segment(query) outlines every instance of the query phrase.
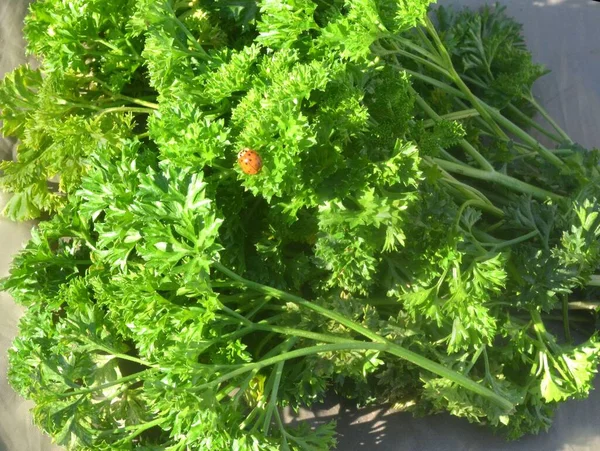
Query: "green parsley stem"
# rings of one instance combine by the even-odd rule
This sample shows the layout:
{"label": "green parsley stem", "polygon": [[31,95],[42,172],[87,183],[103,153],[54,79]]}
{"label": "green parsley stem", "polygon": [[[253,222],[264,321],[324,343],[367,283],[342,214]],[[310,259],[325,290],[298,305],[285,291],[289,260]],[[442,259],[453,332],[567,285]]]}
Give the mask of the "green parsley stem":
{"label": "green parsley stem", "polygon": [[489,112],[486,109],[480,99],[475,96],[456,71],[453,64],[451,57],[442,42],[433,24],[427,15],[424,19],[425,28],[433,39],[436,48],[447,66],[446,68],[449,73],[452,80],[466,96],[474,107],[478,110],[481,116],[488,121],[494,130],[494,131],[499,137],[508,138],[503,131],[492,119]]}
{"label": "green parsley stem", "polygon": [[465,370],[465,375],[469,375],[468,374],[474,366],[478,360],[481,354],[484,350],[486,345],[481,345],[474,354],[469,365]]}
{"label": "green parsley stem", "polygon": [[168,2],[165,2],[165,6],[169,11],[171,13],[173,22],[174,22],[186,36],[193,45],[195,49],[203,55],[206,56],[206,52],[204,49],[188,28],[186,26],[177,16],[175,12]]}
{"label": "green parsley stem", "polygon": [[248,388],[253,379],[256,375],[257,371],[254,371],[249,373],[246,378],[241,382],[235,382],[231,385],[236,385],[238,390],[233,396],[232,401],[234,405],[238,405],[244,394]]}
{"label": "green parsley stem", "polygon": [[566,164],[557,156],[532,137],[526,132],[506,118],[496,109],[484,104],[492,117],[495,119],[510,132],[519,138],[525,143],[530,145],[539,152],[541,156],[556,167],[560,169],[566,170],[567,168]]}
{"label": "green parsley stem", "polygon": [[[437,166],[444,177],[440,182],[447,184],[449,188],[455,190],[463,196],[469,199],[479,200],[480,202],[479,207],[484,210],[496,216],[500,217],[504,217],[504,212],[493,204],[486,195],[470,185],[462,183],[456,179],[450,174],[427,157],[422,160],[427,164],[433,167]],[[459,160],[458,164],[463,164]]]}
{"label": "green parsley stem", "polygon": [[159,104],[151,102],[137,98],[121,94],[115,94],[114,97],[123,100],[125,100],[138,105],[155,110],[159,109]]}
{"label": "green parsley stem", "polygon": [[[131,445],[131,441],[145,431],[161,424],[165,422],[165,418],[160,417],[156,419],[149,422],[142,423],[132,428],[132,432],[118,441],[117,443],[122,444]],[[112,431],[107,431],[103,434],[109,435],[123,431],[122,429],[116,429]]]}
{"label": "green parsley stem", "polygon": [[271,395],[267,407],[267,409],[264,415],[263,428],[265,435],[268,434],[272,419],[274,410],[277,408],[277,398],[283,372],[285,362],[279,362],[276,366],[274,371],[273,380],[273,386],[271,390]]}
{"label": "green parsley stem", "polygon": [[[467,109],[458,111],[439,116],[439,120],[445,120],[450,121],[464,119],[479,116],[479,112],[475,109]],[[428,128],[432,127],[438,122],[434,119],[430,119],[423,122],[423,127]]]}
{"label": "green parsley stem", "polygon": [[282,439],[282,450],[286,450],[290,449],[288,444],[287,441],[288,436],[289,438],[289,433],[287,432],[285,428],[279,412],[279,409],[275,409],[275,419],[278,427],[281,433]]}
{"label": "green parsley stem", "polygon": [[119,353],[112,353],[112,355],[116,358],[133,362],[149,368],[159,368],[159,366],[155,364],[150,363],[141,359],[125,354]]}
{"label": "green parsley stem", "polygon": [[431,41],[428,37],[424,30],[422,26],[417,26],[416,29],[418,35],[421,40],[421,44],[428,48],[432,55],[436,55],[435,60],[440,64],[440,60],[442,56],[440,55],[439,51],[436,47]]}
{"label": "green parsley stem", "polygon": [[[272,299],[271,297],[266,296],[262,298],[262,300],[258,302],[258,305],[254,306],[250,312],[246,313],[245,318],[249,319],[250,320],[258,313],[264,310],[268,303],[269,304]],[[276,306],[272,306],[270,307],[274,307]]]}
{"label": "green parsley stem", "polygon": [[128,376],[125,376],[110,382],[96,386],[78,390],[67,392],[61,393],[57,395],[59,398],[63,398],[82,395],[91,393],[109,388],[113,386],[122,384],[139,379],[145,374],[155,370],[150,368]]}
{"label": "green parsley stem", "polygon": [[303,330],[286,327],[269,325],[258,323],[253,326],[255,330],[267,331],[281,334],[310,339],[320,342],[329,343],[346,343],[355,342],[357,341],[347,338],[324,334]]}
{"label": "green parsley stem", "polygon": [[461,220],[465,210],[471,205],[478,206],[479,202],[479,201],[470,199],[470,200],[465,201],[460,207],[456,216],[453,229],[456,231],[458,231],[460,224]]}
{"label": "green parsley stem", "polygon": [[442,148],[440,148],[440,154],[446,159],[450,161],[452,161],[458,164],[462,164],[463,162],[457,158],[455,157],[446,150]]}
{"label": "green parsley stem", "polygon": [[531,195],[536,198],[543,200],[550,199],[557,200],[562,199],[562,196],[526,183],[504,174],[494,171],[485,171],[471,167],[465,164],[461,165],[438,158],[431,159],[442,168],[450,172],[481,180],[493,182],[515,191]]}
{"label": "green parsley stem", "polygon": [[[215,261],[212,266],[220,272],[234,280],[241,282],[249,288],[298,305],[307,308],[339,323],[370,339],[375,343],[358,342],[336,343],[295,350],[275,357],[251,364],[259,368],[277,363],[284,360],[322,352],[333,352],[337,350],[362,349],[372,349],[382,351],[394,355],[410,362],[439,376],[444,377],[473,392],[489,398],[508,411],[513,409],[512,403],[495,393],[461,374],[447,368],[442,365],[405,348],[399,345],[390,342],[385,338],[365,327],[356,323],[342,315],[299,297],[283,291],[245,279],[227,268],[220,263]],[[224,376],[227,380],[238,375],[235,371]],[[239,368],[239,374],[246,372],[244,368]]]}
{"label": "green parsley stem", "polygon": [[496,244],[492,245],[494,246],[494,250],[496,250],[507,247],[526,241],[539,235],[539,231],[535,230],[519,237]]}
{"label": "green parsley stem", "polygon": [[91,104],[81,103],[63,100],[64,99],[57,99],[56,102],[61,105],[65,105],[74,108],[90,109],[93,110],[98,111],[102,110],[102,108]]}
{"label": "green parsley stem", "polygon": [[562,295],[562,314],[563,318],[564,336],[567,342],[572,343],[572,336],[570,331],[569,316],[569,305],[568,298],[566,295]]}
{"label": "green parsley stem", "polygon": [[[463,138],[460,142],[461,146],[484,170],[490,171],[494,170],[493,166],[467,141]],[[416,101],[431,118],[436,121],[440,121],[442,119],[413,88],[410,88],[414,96],[415,94]]]}
{"label": "green parsley stem", "polygon": [[[123,50],[114,45],[107,41],[102,39],[96,39],[92,41],[103,45],[112,50],[117,54],[127,58],[129,60],[133,60],[131,59],[142,61],[142,60],[139,54],[132,45],[129,40],[125,40],[128,46],[133,53],[134,54],[128,54],[123,52]],[[104,56],[105,54],[101,52],[96,53],[101,56]],[[85,53],[91,53],[90,51]]]}
{"label": "green parsley stem", "polygon": [[[436,70],[441,71],[448,72],[440,66],[438,58],[435,54],[438,51],[433,48],[430,48],[431,52],[409,40],[400,36],[392,36],[392,46],[395,48],[394,53],[400,48],[395,44],[398,43],[415,51],[431,61],[437,66]],[[409,53],[409,57],[413,58],[415,55]]]}
{"label": "green parsley stem", "polygon": [[116,351],[93,340],[94,339],[84,338],[95,350],[100,351],[106,353],[110,356],[124,360],[130,361],[141,365],[150,368],[159,368],[159,366],[136,357],[121,353],[117,352]]}
{"label": "green parsley stem", "polygon": [[530,117],[523,113],[516,107],[512,104],[508,104],[508,109],[516,116],[521,120],[538,131],[543,134],[550,139],[558,143],[562,143],[563,140],[547,130],[536,121],[530,118]]}
{"label": "green parsley stem", "polygon": [[[515,124],[503,116],[499,111],[482,101],[477,99],[475,104],[471,101],[483,119],[487,120],[488,124],[492,126],[495,134],[501,139],[505,141],[510,141],[510,139],[502,130],[498,133],[499,128],[497,122],[504,127],[511,133],[533,148],[545,159],[556,167],[562,170],[566,170],[566,164],[548,149]],[[428,76],[406,69],[399,65],[394,65],[414,77],[419,79],[459,98],[470,98],[465,93],[445,83]],[[460,78],[457,73],[457,80],[453,80],[458,83],[458,80],[466,87]],[[486,112],[481,115],[482,109]]]}
{"label": "green parsley stem", "polygon": [[450,75],[448,71],[437,64],[430,61],[425,58],[420,57],[404,50],[399,47],[393,42],[391,44],[394,48],[394,50],[379,49],[375,49],[375,53],[380,56],[393,55],[398,55],[405,56],[431,69],[440,73],[445,76],[450,78]]}
{"label": "green parsley stem", "polygon": [[525,98],[540,114],[555,130],[558,134],[562,137],[563,141],[569,144],[573,144],[573,142],[567,134],[555,121],[543,107],[536,101],[532,94],[528,95],[530,96],[525,96]]}
{"label": "green parsley stem", "polygon": [[245,430],[254,422],[260,411],[260,410],[259,406],[255,407],[251,410],[240,424],[239,426],[240,430]]}
{"label": "green parsley stem", "polygon": [[194,387],[193,391],[198,391],[222,383],[251,371],[257,371],[284,361],[309,355],[346,350],[365,350],[372,349],[381,351],[387,346],[380,343],[354,342],[344,343],[324,344],[302,348],[287,352],[284,352],[275,356],[251,363],[243,364],[242,366],[211,381]]}
{"label": "green parsley stem", "polygon": [[96,120],[107,114],[123,112],[127,112],[140,113],[150,114],[154,111],[148,108],[130,107],[116,107],[105,109],[99,112],[96,116]]}
{"label": "green parsley stem", "polygon": [[443,82],[436,79],[411,70],[404,67],[398,64],[393,64],[391,65],[405,72],[413,77],[425,82],[433,86],[438,88],[443,91],[456,97],[466,99],[466,96],[459,90]]}

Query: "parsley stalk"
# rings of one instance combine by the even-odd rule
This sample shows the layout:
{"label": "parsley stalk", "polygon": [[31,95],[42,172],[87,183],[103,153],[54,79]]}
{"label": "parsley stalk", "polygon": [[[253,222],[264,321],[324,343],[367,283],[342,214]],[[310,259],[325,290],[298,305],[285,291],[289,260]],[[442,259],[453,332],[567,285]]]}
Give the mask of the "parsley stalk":
{"label": "parsley stalk", "polygon": [[372,340],[374,343],[360,342],[347,342],[316,346],[288,352],[269,359],[247,365],[224,376],[210,383],[213,384],[225,381],[240,374],[284,361],[289,359],[316,353],[330,352],[342,350],[359,349],[366,350],[370,349],[385,352],[406,360],[418,366],[464,387],[473,392],[492,400],[509,413],[514,408],[512,403],[494,392],[470,379],[431,360],[394,343],[368,329],[363,326],[352,321],[338,313],[324,308],[314,303],[284,291],[245,279],[227,268],[218,262],[214,261],[213,266],[217,271],[255,291],[281,299],[311,310],[327,318],[331,319]]}
{"label": "parsley stalk", "polygon": [[[426,39],[432,47],[438,49],[439,53],[436,58],[429,53],[425,54],[431,60],[426,62],[426,67],[433,67],[458,87],[457,89],[442,81],[406,68],[397,63],[391,63],[414,77],[432,85],[460,99],[467,99],[480,116],[491,128],[493,132],[499,139],[509,141],[508,137],[501,126],[537,151],[545,159],[559,169],[566,170],[564,162],[529,134],[509,120],[496,109],[492,107],[474,95],[458,73],[455,68],[451,58],[441,40],[431,20],[426,17],[424,26],[434,42],[432,44],[424,34],[421,38]],[[390,39],[397,50],[395,54],[406,57],[423,64],[423,58],[402,50],[394,43],[407,45],[407,39],[392,36]],[[382,57],[395,52],[382,50]],[[414,50],[414,44],[408,47]],[[374,47],[376,52],[378,47]],[[484,164],[481,160],[477,160]]]}
{"label": "parsley stalk", "polygon": [[515,191],[533,196],[542,200],[550,199],[559,200],[564,197],[556,194],[541,188],[531,185],[509,176],[496,171],[486,171],[474,168],[465,164],[458,164],[438,158],[433,158],[432,161],[446,171],[466,176],[471,178],[493,182]]}

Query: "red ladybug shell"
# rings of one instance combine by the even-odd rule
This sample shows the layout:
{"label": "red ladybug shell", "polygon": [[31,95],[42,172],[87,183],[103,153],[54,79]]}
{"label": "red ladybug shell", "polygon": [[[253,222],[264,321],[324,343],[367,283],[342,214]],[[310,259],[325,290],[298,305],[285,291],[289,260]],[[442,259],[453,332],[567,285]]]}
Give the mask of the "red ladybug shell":
{"label": "red ladybug shell", "polygon": [[239,152],[238,157],[238,163],[240,167],[245,174],[251,175],[255,175],[259,173],[263,167],[263,163],[261,157],[256,151],[246,148]]}

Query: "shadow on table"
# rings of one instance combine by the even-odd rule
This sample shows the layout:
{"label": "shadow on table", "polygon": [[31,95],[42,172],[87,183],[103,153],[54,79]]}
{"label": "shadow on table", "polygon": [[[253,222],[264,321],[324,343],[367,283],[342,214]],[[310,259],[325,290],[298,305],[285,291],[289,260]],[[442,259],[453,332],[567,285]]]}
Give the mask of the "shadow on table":
{"label": "shadow on table", "polygon": [[2,439],[0,436],[0,451],[12,451],[10,450],[9,450],[6,444]]}
{"label": "shadow on table", "polygon": [[[478,425],[470,424],[464,419],[442,414],[417,419],[407,412],[395,412],[385,408],[375,407],[357,409],[349,402],[331,396],[322,404],[309,411],[302,411],[299,416],[315,426],[335,420],[337,424],[338,451],[365,451],[371,449],[378,451],[482,451],[537,451],[600,450],[600,391],[594,391],[588,399],[580,401],[570,401],[559,407],[552,426],[547,433],[526,436],[517,441],[508,442],[501,436],[493,434],[490,429]],[[596,380],[596,387],[600,387],[600,380]],[[298,420],[292,420],[292,425]]]}

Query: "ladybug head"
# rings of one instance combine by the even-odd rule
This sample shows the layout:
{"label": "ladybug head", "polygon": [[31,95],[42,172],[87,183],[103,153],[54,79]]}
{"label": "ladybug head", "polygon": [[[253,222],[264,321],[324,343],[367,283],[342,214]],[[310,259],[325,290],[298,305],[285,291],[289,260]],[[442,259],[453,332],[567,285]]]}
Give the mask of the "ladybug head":
{"label": "ladybug head", "polygon": [[238,153],[237,157],[238,159],[243,157],[243,155],[247,153],[253,151],[249,148],[244,148]]}

